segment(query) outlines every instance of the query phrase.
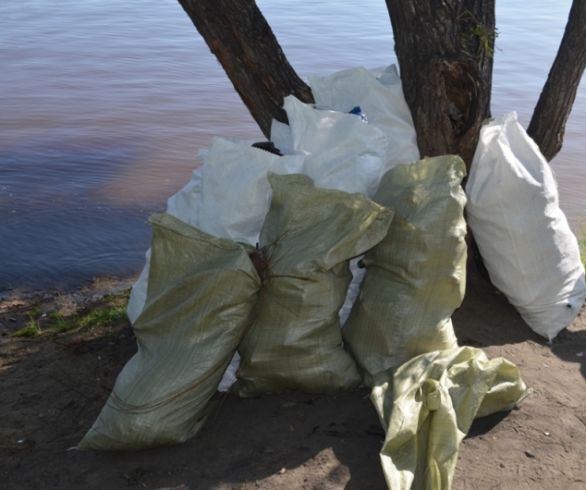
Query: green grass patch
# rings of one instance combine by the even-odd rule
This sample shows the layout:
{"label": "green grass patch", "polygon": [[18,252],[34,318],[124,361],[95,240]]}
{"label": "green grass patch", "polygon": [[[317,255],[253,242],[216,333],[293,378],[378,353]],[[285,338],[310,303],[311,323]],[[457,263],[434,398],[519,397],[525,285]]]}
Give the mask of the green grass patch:
{"label": "green grass patch", "polygon": [[72,330],[78,327],[74,317],[66,317],[59,313],[52,312],[48,316],[48,322],[47,329],[55,333],[60,333]]}
{"label": "green grass patch", "polygon": [[38,320],[31,318],[27,324],[23,327],[15,331],[12,335],[16,337],[26,338],[35,337],[42,333]]}
{"label": "green grass patch", "polygon": [[125,306],[111,306],[103,308],[97,308],[92,310],[84,315],[80,315],[78,321],[79,327],[91,327],[102,326],[118,322],[126,318],[126,310]]}
{"label": "green grass patch", "polygon": [[15,337],[35,337],[44,334],[58,334],[72,331],[80,329],[91,329],[97,327],[113,325],[122,321],[126,320],[126,302],[124,296],[111,296],[103,299],[93,306],[80,312],[67,316],[55,311],[44,314],[40,308],[33,308],[27,313],[29,320],[23,327],[15,331],[12,335]]}
{"label": "green grass patch", "polygon": [[132,289],[128,288],[116,294],[107,294],[103,296],[102,301],[107,302],[114,303],[118,303],[122,301],[122,302],[127,303],[129,299],[131,290]]}
{"label": "green grass patch", "polygon": [[117,305],[115,306],[109,306],[95,307],[86,312],[66,317],[57,313],[49,314],[49,321],[46,327],[47,330],[53,333],[61,333],[84,328],[91,328],[110,325],[117,323],[125,319],[126,315],[125,306]]}
{"label": "green grass patch", "polygon": [[82,328],[86,328],[103,327],[114,324],[126,319],[126,306],[117,305],[115,306],[105,306],[95,307],[86,312],[65,317],[59,313],[50,313],[47,318],[46,330],[52,333],[59,333],[68,332]]}

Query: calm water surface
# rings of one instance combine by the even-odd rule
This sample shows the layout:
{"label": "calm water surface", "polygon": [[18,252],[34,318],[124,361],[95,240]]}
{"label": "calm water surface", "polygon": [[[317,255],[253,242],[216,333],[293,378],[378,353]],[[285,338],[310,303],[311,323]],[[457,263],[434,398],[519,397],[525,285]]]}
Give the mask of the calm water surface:
{"label": "calm water surface", "polygon": [[[214,134],[235,138],[261,138],[260,133],[224,74],[176,0],[143,1],[85,0],[23,0],[0,2],[0,290],[77,285],[94,276],[105,274],[129,274],[139,271],[150,235],[146,217],[163,206],[167,197],[183,185],[198,162],[197,151],[208,146]],[[358,65],[371,67],[394,63],[393,40],[383,0],[324,2],[320,1],[266,0],[259,2],[294,67],[302,76]],[[527,124],[560,41],[571,1],[535,1],[530,3],[499,0],[497,12],[499,31],[495,64],[493,114],[517,109],[522,122]],[[586,215],[586,166],[585,162],[586,90],[583,83],[568,125],[564,149],[552,164],[559,180],[562,204],[575,227]]]}

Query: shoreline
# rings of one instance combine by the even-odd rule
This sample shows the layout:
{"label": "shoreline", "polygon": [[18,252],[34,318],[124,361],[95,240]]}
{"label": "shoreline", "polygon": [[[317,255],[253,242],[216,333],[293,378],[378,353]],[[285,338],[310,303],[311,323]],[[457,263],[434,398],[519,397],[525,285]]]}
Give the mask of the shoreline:
{"label": "shoreline", "polygon": [[20,302],[45,301],[59,297],[68,297],[75,298],[79,301],[86,303],[108,294],[117,294],[126,289],[130,289],[138,277],[138,273],[127,276],[109,275],[93,277],[76,286],[27,288],[16,288],[0,291],[0,310],[10,303]]}
{"label": "shoreline", "polygon": [[[61,288],[44,288],[32,290],[16,289],[0,294],[0,337],[13,339],[15,332],[33,323],[39,326],[43,326],[51,320],[60,319],[73,320],[80,314],[108,306],[115,306],[119,309],[123,306],[125,310],[128,299],[128,294],[137,277],[137,275],[127,277],[111,276],[96,277],[77,287]],[[71,325],[71,330],[75,330],[75,326]]]}

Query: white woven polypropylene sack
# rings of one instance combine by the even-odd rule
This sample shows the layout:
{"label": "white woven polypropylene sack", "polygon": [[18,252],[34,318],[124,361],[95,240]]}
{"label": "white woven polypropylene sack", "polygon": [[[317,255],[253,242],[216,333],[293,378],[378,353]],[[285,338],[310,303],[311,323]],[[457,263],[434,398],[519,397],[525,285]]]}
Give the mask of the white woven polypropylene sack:
{"label": "white woven polypropylene sack", "polygon": [[481,131],[479,143],[474,156],[466,189],[468,196],[467,214],[468,220],[493,284],[506,295],[508,299],[518,310],[528,325],[537,333],[551,340],[576,317],[586,296],[586,285],[577,240],[570,228],[566,218],[559,206],[557,186],[550,167],[535,144],[518,122],[514,112],[484,126]]}
{"label": "white woven polypropylene sack", "polygon": [[360,116],[333,111],[317,110],[289,95],[284,102],[284,108],[287,113],[291,134],[292,149],[295,153],[304,155],[305,159],[302,173],[312,178],[317,187],[339,190],[352,193],[359,192],[370,196],[374,194],[384,171],[385,151],[388,141],[381,130],[364,122]]}
{"label": "white woven polypropylene sack", "polygon": [[385,158],[384,167],[381,175],[397,164],[418,160],[420,156],[416,140],[416,135],[410,111],[405,100],[399,76],[395,66],[392,65],[383,69],[368,70],[362,67],[343,70],[324,77],[318,76],[309,76],[309,83],[316,102],[317,108],[348,112],[358,105],[366,117],[369,124],[381,130],[386,136]]}
{"label": "white woven polypropylene sack", "polygon": [[289,174],[301,172],[304,159],[303,155],[295,155],[279,156],[251,146],[250,142],[242,141],[231,141],[223,138],[215,137],[203,167],[201,199],[198,210],[198,227],[205,232],[215,236],[254,245],[258,242],[261,228],[270,204],[271,192],[266,173]]}

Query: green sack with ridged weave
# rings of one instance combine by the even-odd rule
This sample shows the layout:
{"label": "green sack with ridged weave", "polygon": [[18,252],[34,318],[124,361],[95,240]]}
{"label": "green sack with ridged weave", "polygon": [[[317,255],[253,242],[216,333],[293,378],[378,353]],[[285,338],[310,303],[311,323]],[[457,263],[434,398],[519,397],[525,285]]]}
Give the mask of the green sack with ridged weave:
{"label": "green sack with ridged weave", "polygon": [[362,195],[316,188],[310,178],[302,175],[268,175],[272,190],[272,203],[261,232],[260,262],[264,281],[252,324],[239,347],[241,358],[235,389],[241,396],[251,396],[263,393],[276,393],[288,390],[330,394],[355,388],[360,384],[361,379],[354,361],[343,349],[338,312],[344,301],[351,277],[348,260],[363,253],[381,240],[387,233],[393,213]]}
{"label": "green sack with ridged weave", "polygon": [[114,450],[138,449],[182,442],[193,436],[201,427],[206,417],[208,402],[215,392],[225,370],[249,324],[260,284],[260,280],[245,247],[228,240],[213,237],[194,228],[169,215],[159,214],[150,218],[153,226],[152,257],[146,306],[134,325],[139,350],[119,374],[112,392],[96,421],[79,444],[79,449]]}
{"label": "green sack with ridged weave", "polygon": [[359,295],[343,331],[344,341],[365,373],[365,382],[372,387],[377,374],[426,352],[454,347],[457,343],[450,317],[462,301],[465,289],[466,261],[466,225],[463,214],[466,198],[460,183],[465,174],[465,163],[457,156],[440,156],[394,167],[384,175],[374,199],[378,203],[396,212],[386,237],[365,255],[366,274]]}
{"label": "green sack with ridged weave", "polygon": [[379,383],[372,390],[371,399],[387,434],[380,455],[385,479],[390,490],[450,490],[452,483],[460,445],[475,418],[511,409],[529,393],[517,367],[507,360],[500,358],[489,360],[482,350],[469,347],[461,347],[423,354],[414,358],[398,368],[392,375],[392,369],[384,376],[379,376]]}

